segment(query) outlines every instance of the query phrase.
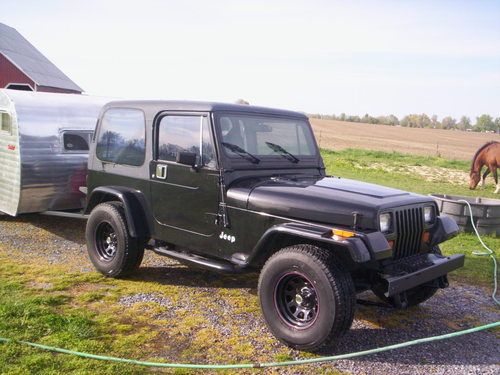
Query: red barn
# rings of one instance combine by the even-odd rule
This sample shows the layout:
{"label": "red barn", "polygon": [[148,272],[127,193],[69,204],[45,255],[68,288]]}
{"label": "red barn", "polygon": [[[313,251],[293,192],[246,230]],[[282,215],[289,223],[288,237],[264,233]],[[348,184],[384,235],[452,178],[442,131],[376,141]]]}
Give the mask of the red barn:
{"label": "red barn", "polygon": [[80,94],[83,90],[68,77],[50,61],[16,30],[4,24],[0,23],[0,88],[6,88],[22,90],[64,93],[73,93]]}

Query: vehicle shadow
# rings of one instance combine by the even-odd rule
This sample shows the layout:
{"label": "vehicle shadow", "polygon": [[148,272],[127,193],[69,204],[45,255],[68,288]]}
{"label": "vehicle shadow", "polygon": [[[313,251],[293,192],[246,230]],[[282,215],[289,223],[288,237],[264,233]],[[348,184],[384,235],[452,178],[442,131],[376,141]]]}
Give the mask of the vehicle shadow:
{"label": "vehicle shadow", "polygon": [[80,245],[85,245],[85,230],[86,220],[48,216],[39,214],[24,214],[16,217],[6,216],[0,216],[0,221],[8,223],[8,222],[15,223],[24,223],[32,225],[62,238]]}
{"label": "vehicle shadow", "polygon": [[215,272],[192,266],[192,267],[185,266],[172,260],[172,265],[166,266],[141,266],[137,272],[133,276],[129,278],[130,281],[153,282],[168,286],[184,286],[194,288],[216,288],[247,289],[250,294],[257,294],[258,273],[234,274],[224,274]]}
{"label": "vehicle shadow", "polygon": [[[127,278],[131,281],[144,281],[160,283],[164,285],[175,285],[180,286],[205,288],[212,287],[240,288],[249,289],[251,294],[256,294],[258,275],[254,273],[244,274],[224,274],[215,272],[192,266],[186,266],[164,256],[156,255],[152,252],[146,250],[145,260],[134,276]],[[0,220],[7,222],[20,223],[26,223],[49,232],[66,240],[84,246],[86,242],[85,239],[85,226],[86,221],[77,219],[48,216],[37,214],[25,214],[17,217],[3,216]]]}

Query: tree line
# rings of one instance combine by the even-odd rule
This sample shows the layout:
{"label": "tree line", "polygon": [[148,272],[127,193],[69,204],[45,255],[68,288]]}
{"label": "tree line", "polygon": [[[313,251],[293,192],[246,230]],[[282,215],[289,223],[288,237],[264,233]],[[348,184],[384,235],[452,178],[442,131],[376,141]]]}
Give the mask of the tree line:
{"label": "tree line", "polygon": [[458,120],[448,115],[440,120],[436,115],[429,116],[426,114],[411,114],[399,119],[396,115],[379,116],[375,117],[367,114],[361,117],[356,115],[348,115],[342,113],[338,115],[309,114],[309,117],[321,119],[377,124],[418,128],[431,128],[483,132],[491,132],[500,133],[500,117],[494,118],[488,114],[484,114],[476,118],[474,124],[468,116],[463,116]]}

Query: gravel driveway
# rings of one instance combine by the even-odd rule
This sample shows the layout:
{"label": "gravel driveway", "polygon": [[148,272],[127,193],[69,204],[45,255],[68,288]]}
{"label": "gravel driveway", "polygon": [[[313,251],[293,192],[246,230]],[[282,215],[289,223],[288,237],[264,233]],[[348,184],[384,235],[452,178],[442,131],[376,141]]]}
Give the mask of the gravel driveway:
{"label": "gravel driveway", "polygon": [[[447,290],[439,291],[434,298],[418,307],[403,311],[399,311],[386,307],[359,305],[352,329],[338,344],[325,351],[325,355],[347,353],[460,330],[499,320],[500,314],[489,296],[489,291],[479,287],[461,283],[453,278],[451,285]],[[449,340],[423,345],[317,366],[309,366],[307,372],[317,369],[334,369],[338,371],[357,374],[500,374],[500,348],[498,334],[489,330]],[[203,325],[217,329],[225,338],[237,334],[253,333],[250,343],[261,351],[269,351],[269,359],[274,352],[286,350],[291,358],[305,358],[303,353],[288,349],[274,340],[270,348],[253,337],[271,337],[260,314],[239,312],[220,293],[220,286],[254,297],[256,293],[256,276],[221,276],[205,271],[196,271],[203,281],[203,285],[196,285],[198,293],[209,296],[214,295],[221,297],[216,299],[215,308],[205,308],[189,298],[175,304],[168,298],[156,293],[139,293],[131,295],[124,295],[117,301],[124,309],[131,308],[137,303],[154,302],[162,309],[157,319],[163,319],[176,313],[178,309],[192,311],[200,310],[205,318]],[[85,223],[81,221],[36,215],[27,215],[20,218],[0,217],[0,251],[27,262],[37,261],[52,264],[63,264],[73,271],[92,272],[92,267],[87,258],[84,240]],[[143,280],[153,280],[164,285],[178,285],[193,289],[193,271],[170,260],[147,252],[138,277]],[[292,368],[282,368],[275,370],[281,373],[298,373]],[[375,300],[371,294],[366,293],[359,298]]]}

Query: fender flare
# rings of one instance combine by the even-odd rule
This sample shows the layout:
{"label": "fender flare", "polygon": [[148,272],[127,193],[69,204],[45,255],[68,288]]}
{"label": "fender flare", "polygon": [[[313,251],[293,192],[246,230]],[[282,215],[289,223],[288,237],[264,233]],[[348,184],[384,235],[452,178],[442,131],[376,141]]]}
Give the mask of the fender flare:
{"label": "fender flare", "polygon": [[[273,226],[266,231],[255,246],[247,260],[247,264],[252,263],[263,253],[266,251],[267,244],[271,241],[273,236],[277,234],[284,234],[296,237],[332,245],[346,249],[349,253],[352,260],[357,263],[365,263],[377,258],[376,254],[373,254],[373,247],[370,240],[368,244],[364,242],[370,239],[363,235],[347,238],[340,238],[336,239],[331,236],[331,230],[325,227],[309,225],[297,223],[285,223]],[[385,248],[390,248],[389,244],[385,240],[386,244]]]}
{"label": "fender flare", "polygon": [[151,221],[152,215],[151,209],[141,191],[121,186],[101,186],[94,189],[93,190],[87,200],[87,204],[84,213],[89,214],[98,204],[114,200],[118,200],[123,204],[127,225],[129,232],[132,237],[138,237],[147,238],[151,236],[153,225]]}

